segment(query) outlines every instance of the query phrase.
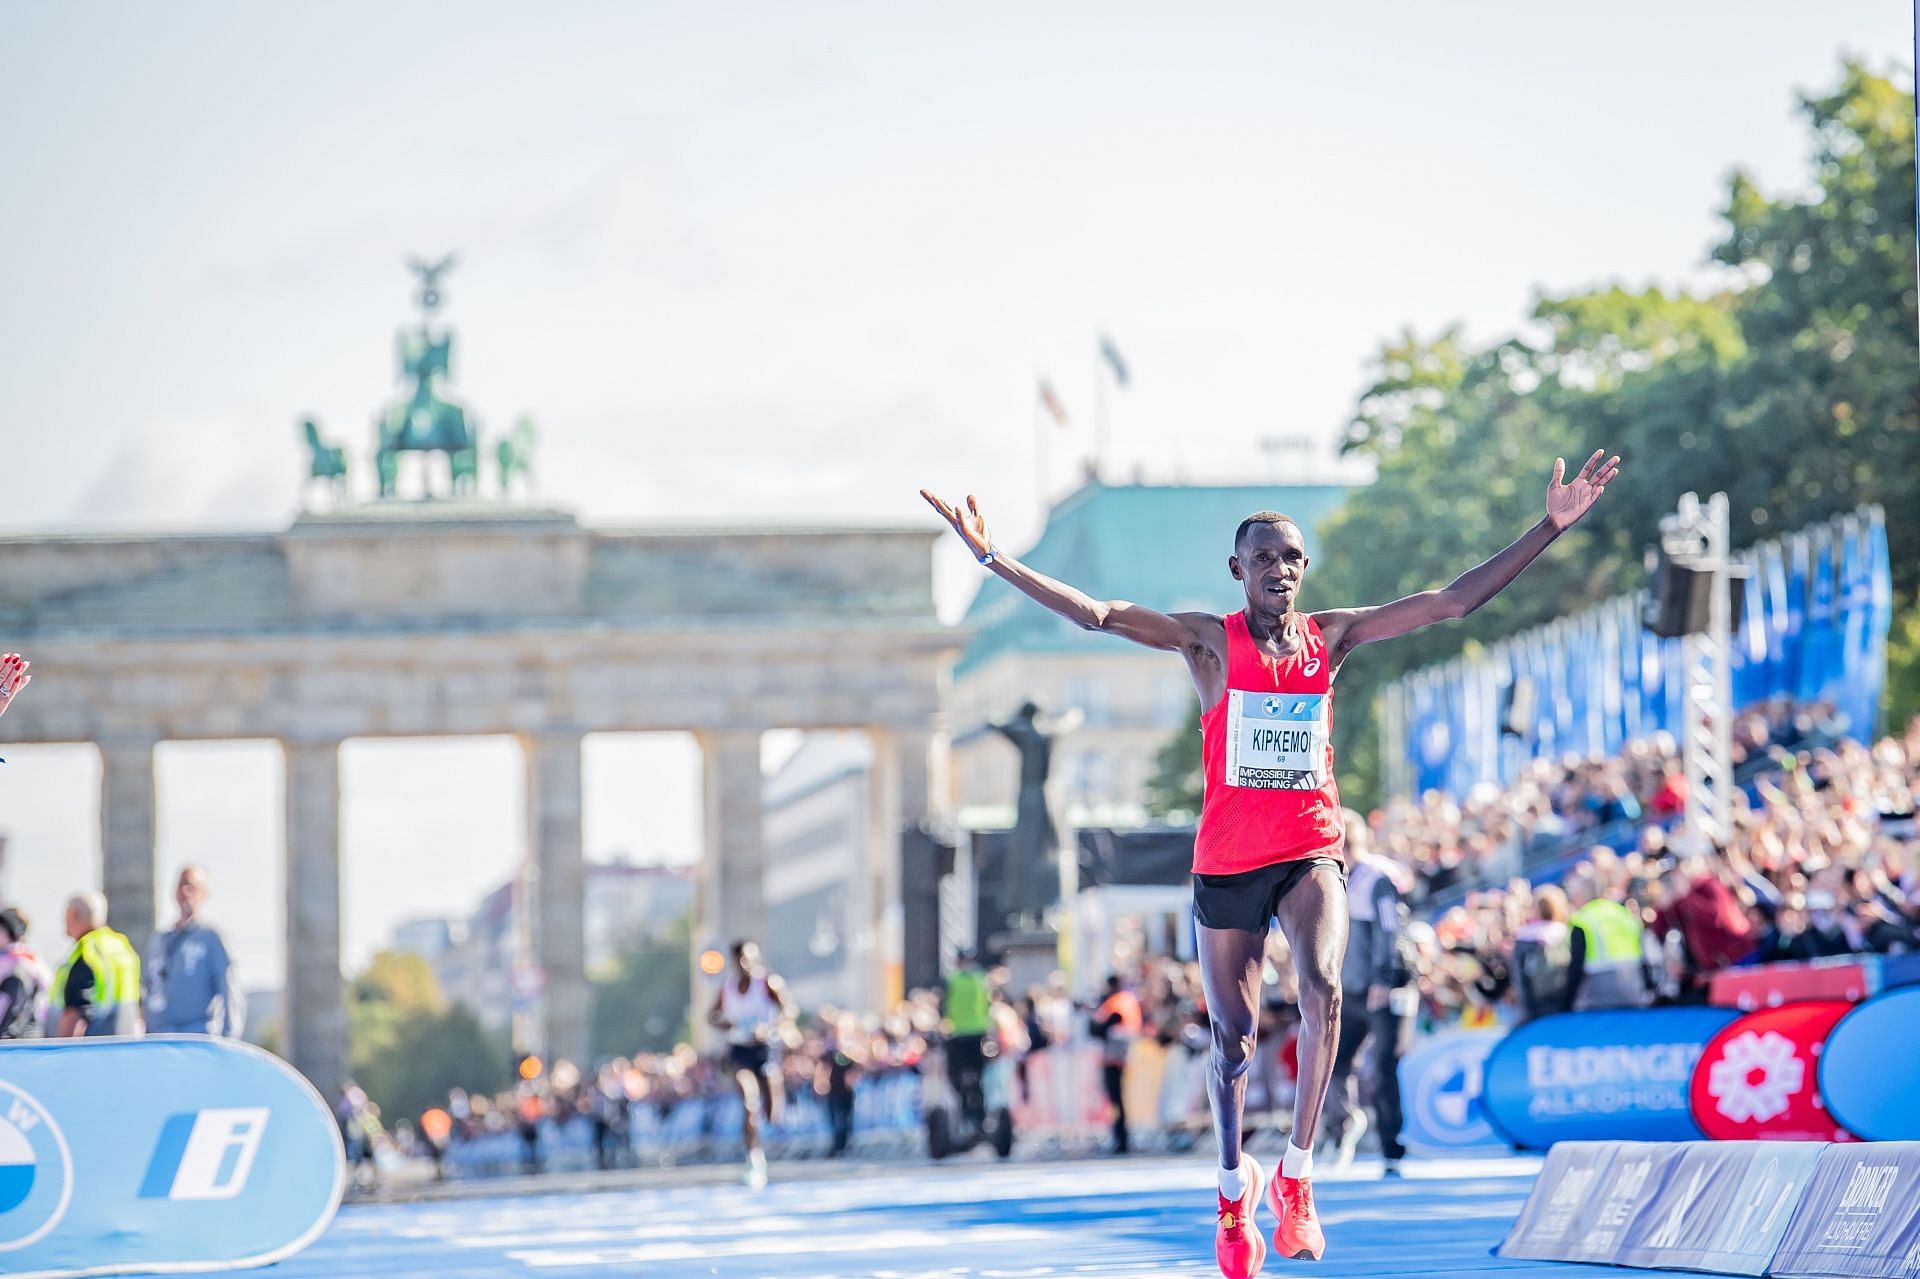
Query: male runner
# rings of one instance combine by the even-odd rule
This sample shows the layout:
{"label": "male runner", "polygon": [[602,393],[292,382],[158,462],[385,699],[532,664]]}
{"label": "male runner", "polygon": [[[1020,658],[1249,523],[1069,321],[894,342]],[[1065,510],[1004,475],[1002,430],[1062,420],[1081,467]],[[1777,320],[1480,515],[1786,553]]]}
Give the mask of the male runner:
{"label": "male runner", "polygon": [[770,1125],[778,1122],[784,1094],[778,1057],[775,1053],[777,1035],[782,1023],[794,1017],[793,1004],[781,978],[761,966],[759,949],[753,941],[739,940],[732,947],[733,968],[724,978],[720,993],[709,1015],[709,1023],[727,1033],[728,1067],[739,1089],[745,1110],[744,1132],[747,1149],[746,1184],[755,1189],[763,1188],[767,1179],[766,1162],[761,1143],[761,1116]]}
{"label": "male runner", "polygon": [[[1252,1220],[1265,1188],[1278,1220],[1274,1244],[1287,1258],[1320,1259],[1325,1247],[1310,1188],[1312,1147],[1336,1052],[1347,925],[1341,809],[1332,773],[1330,700],[1334,675],[1354,648],[1472,613],[1510,584],[1529,563],[1588,510],[1618,473],[1619,459],[1599,451],[1565,484],[1565,460],[1557,459],[1546,496],[1546,515],[1512,545],[1447,585],[1377,606],[1300,613],[1294,608],[1308,563],[1300,528],[1288,517],[1268,510],[1249,517],[1237,528],[1227,570],[1244,587],[1245,608],[1225,617],[1195,612],[1167,615],[1124,601],[1099,601],[1030,569],[995,547],[973,496],[961,511],[922,489],[922,496],[948,521],[984,566],[1050,611],[1080,626],[1183,655],[1202,704],[1204,791],[1194,862],[1196,936],[1212,1031],[1209,1089],[1220,1158],[1216,1258],[1226,1279],[1252,1279],[1265,1261],[1266,1245]],[[1239,1149],[1245,1080],[1254,1049],[1260,977],[1270,922],[1277,919],[1298,968],[1302,1022],[1293,1130],[1279,1176],[1267,1187],[1262,1168]]]}

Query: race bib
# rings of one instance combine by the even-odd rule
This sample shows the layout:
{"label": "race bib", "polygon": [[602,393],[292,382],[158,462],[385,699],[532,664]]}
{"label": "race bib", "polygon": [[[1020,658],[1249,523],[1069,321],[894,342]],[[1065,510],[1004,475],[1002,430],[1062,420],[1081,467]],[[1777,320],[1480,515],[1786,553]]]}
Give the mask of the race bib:
{"label": "race bib", "polygon": [[1229,690],[1224,784],[1259,789],[1316,790],[1325,786],[1330,735],[1327,717],[1327,693],[1265,693]]}

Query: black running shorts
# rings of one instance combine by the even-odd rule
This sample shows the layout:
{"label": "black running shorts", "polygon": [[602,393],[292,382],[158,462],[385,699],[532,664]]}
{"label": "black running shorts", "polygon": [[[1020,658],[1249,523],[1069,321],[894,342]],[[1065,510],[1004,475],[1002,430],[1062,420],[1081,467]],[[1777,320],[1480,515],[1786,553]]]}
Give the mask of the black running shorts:
{"label": "black running shorts", "polygon": [[1346,868],[1341,859],[1320,855],[1305,858],[1285,861],[1243,872],[1230,874],[1194,874],[1194,914],[1198,923],[1206,928],[1265,931],[1276,914],[1280,901],[1318,865],[1333,866],[1345,883]]}

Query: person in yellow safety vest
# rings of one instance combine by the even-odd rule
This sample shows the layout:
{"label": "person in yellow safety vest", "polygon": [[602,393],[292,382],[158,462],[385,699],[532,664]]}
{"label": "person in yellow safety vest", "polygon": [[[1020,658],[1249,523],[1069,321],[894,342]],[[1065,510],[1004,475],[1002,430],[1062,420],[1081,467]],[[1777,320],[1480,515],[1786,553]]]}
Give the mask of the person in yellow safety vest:
{"label": "person in yellow safety vest", "polygon": [[990,987],[975,952],[970,948],[960,951],[958,966],[948,977],[942,1011],[946,1024],[946,1057],[949,1079],[960,1099],[963,1114],[976,1130],[985,1125],[984,1074],[985,1062],[985,1037],[990,1027]]}
{"label": "person in yellow safety vest", "polygon": [[101,893],[89,892],[73,896],[66,908],[66,929],[76,943],[54,979],[53,1002],[58,1009],[57,1037],[139,1035],[141,987],[139,955],[126,936],[107,927],[107,901]]}
{"label": "person in yellow safety vest", "polygon": [[1625,905],[1600,895],[1591,873],[1577,872],[1565,883],[1569,900],[1575,908],[1570,918],[1570,955],[1567,985],[1571,1010],[1638,1007],[1646,1005],[1649,989],[1643,954],[1643,926],[1639,917]]}

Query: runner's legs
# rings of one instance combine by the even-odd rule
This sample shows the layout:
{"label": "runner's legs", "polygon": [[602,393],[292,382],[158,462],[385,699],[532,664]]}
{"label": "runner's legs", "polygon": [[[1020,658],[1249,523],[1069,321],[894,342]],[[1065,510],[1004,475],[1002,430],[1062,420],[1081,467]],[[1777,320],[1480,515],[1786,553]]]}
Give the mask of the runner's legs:
{"label": "runner's legs", "polygon": [[1298,1046],[1299,1070],[1292,1142],[1298,1149],[1312,1150],[1338,1047],[1341,1012],[1341,966],[1349,936],[1345,881],[1336,865],[1315,864],[1280,900],[1277,911],[1278,924],[1291,949],[1299,983],[1302,1024]]}
{"label": "runner's legs", "polygon": [[1252,1066],[1257,1026],[1259,989],[1267,935],[1266,927],[1255,930],[1209,928],[1195,921],[1197,948],[1213,1043],[1208,1057],[1208,1086],[1221,1169],[1234,1170],[1240,1167],[1242,1122],[1248,1070]]}

